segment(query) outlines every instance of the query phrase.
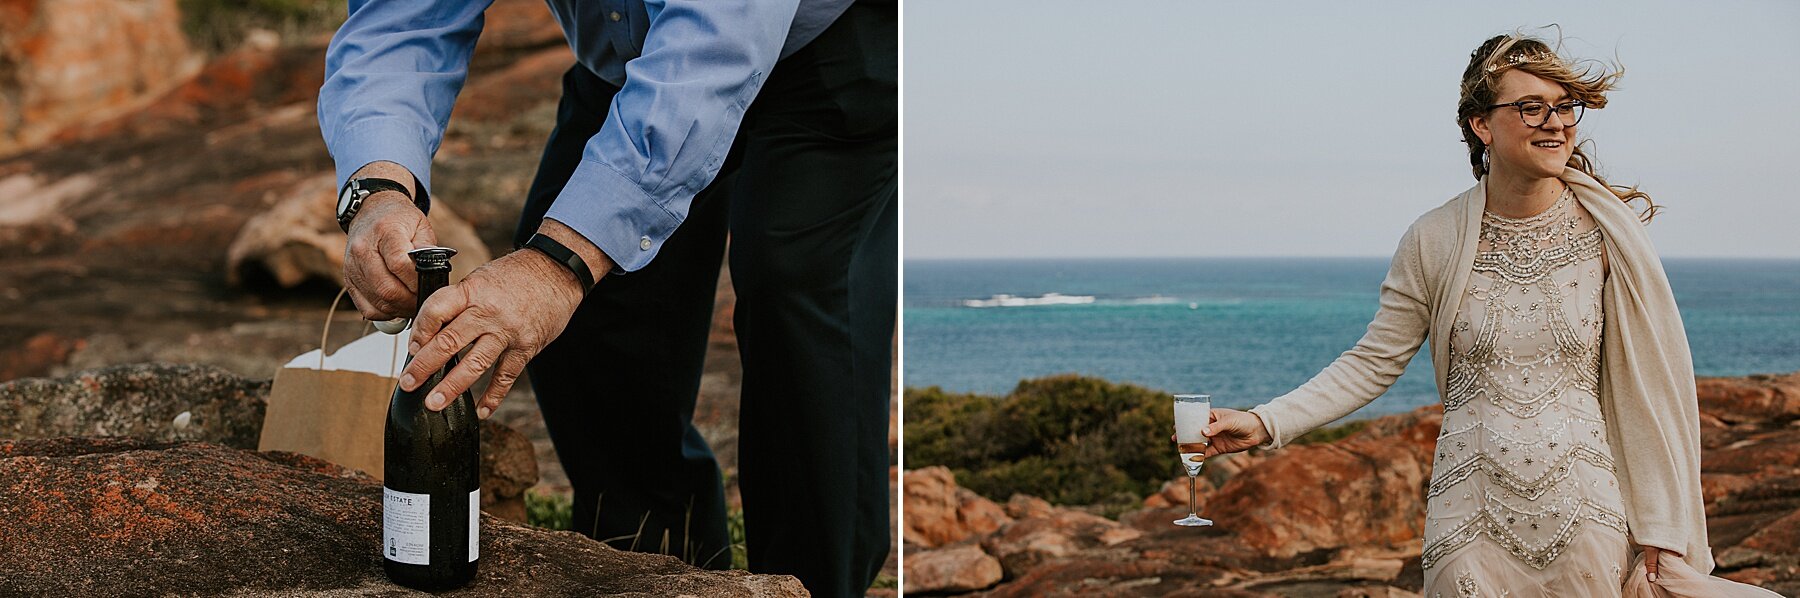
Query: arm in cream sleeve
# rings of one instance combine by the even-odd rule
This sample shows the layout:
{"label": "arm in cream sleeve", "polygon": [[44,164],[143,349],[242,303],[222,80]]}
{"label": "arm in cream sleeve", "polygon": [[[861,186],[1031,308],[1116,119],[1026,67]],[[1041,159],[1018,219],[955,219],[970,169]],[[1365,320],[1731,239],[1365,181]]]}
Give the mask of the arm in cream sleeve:
{"label": "arm in cream sleeve", "polygon": [[1379,309],[1359,342],[1299,388],[1249,410],[1261,418],[1272,439],[1264,448],[1279,447],[1312,430],[1344,417],[1383,394],[1403,372],[1424,341],[1431,321],[1415,224],[1402,238],[1380,290]]}

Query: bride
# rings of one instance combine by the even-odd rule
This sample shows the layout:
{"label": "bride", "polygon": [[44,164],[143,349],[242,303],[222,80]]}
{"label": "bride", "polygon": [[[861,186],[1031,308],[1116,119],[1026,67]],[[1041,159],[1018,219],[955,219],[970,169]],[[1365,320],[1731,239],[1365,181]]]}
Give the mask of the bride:
{"label": "bride", "polygon": [[[1300,388],[1250,410],[1213,409],[1208,456],[1282,444],[1349,414],[1386,391],[1428,337],[1445,414],[1428,491],[1422,560],[1426,596],[1776,596],[1772,592],[1714,577],[1701,497],[1698,414],[1691,356],[1669,283],[1644,227],[1658,208],[1644,192],[1608,185],[1576,142],[1576,127],[1586,109],[1602,109],[1621,72],[1567,62],[1541,39],[1501,34],[1475,49],[1462,79],[1457,115],[1477,185],[1418,219],[1403,236],[1381,289],[1379,310],[1361,341]],[[1628,204],[1639,199],[1647,206],[1640,213]]]}

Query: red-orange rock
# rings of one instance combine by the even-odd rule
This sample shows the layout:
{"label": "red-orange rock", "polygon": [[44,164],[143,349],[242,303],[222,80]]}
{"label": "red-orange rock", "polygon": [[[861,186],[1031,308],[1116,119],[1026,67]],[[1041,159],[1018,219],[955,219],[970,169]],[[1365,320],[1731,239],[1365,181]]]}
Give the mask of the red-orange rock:
{"label": "red-orange rock", "polygon": [[1126,596],[1208,598],[1275,598],[1276,594],[1219,587],[1215,583],[1231,573],[1215,567],[1183,565],[1158,561],[1128,561],[1084,556],[1045,563],[1022,576],[1003,584],[984,594],[988,598],[1015,598],[1104,596],[1119,597]]}
{"label": "red-orange rock", "polygon": [[1006,513],[1014,519],[1022,519],[1052,516],[1056,508],[1043,499],[1023,494],[1014,494],[1008,501],[1005,507]]}
{"label": "red-orange rock", "polygon": [[1287,557],[1313,550],[1371,543],[1392,545],[1421,537],[1424,518],[1424,493],[1429,482],[1433,451],[1442,420],[1441,407],[1431,405],[1403,415],[1383,417],[1370,423],[1363,432],[1332,444],[1287,447],[1254,469],[1237,476],[1212,496],[1205,509],[1217,517],[1228,516],[1239,540],[1270,557]]}
{"label": "red-orange rock", "polygon": [[[62,438],[30,441],[0,441],[0,535],[7,549],[0,551],[0,595],[371,595],[403,592],[386,579],[377,549],[381,517],[380,484],[368,476],[311,457],[279,452],[259,453],[203,443],[159,443],[133,439]],[[572,532],[554,532],[512,524],[490,516],[482,519],[480,541],[481,566],[474,584],[449,595],[582,595],[605,594],[729,596],[806,596],[796,578],[735,571],[701,571],[669,556],[622,552]]]}
{"label": "red-orange rock", "polygon": [[[1218,522],[1213,528],[1179,528],[1169,523],[1185,513],[1185,480],[1175,479],[1146,501],[1147,508],[1120,516],[1138,536],[1108,537],[1109,521],[1023,495],[1011,497],[1005,508],[1015,521],[981,540],[986,552],[1000,560],[1009,577],[984,596],[1182,596],[1411,596],[1423,582],[1419,556],[1424,509],[1422,501],[1442,414],[1436,406],[1370,421],[1360,433],[1335,442],[1240,455],[1235,468],[1222,460],[1208,465],[1208,472],[1225,472],[1226,483],[1201,500],[1201,514]],[[1800,374],[1700,380],[1702,418],[1717,422],[1703,430],[1702,479],[1710,539],[1718,565],[1715,575],[1763,586],[1786,595],[1800,595],[1800,428],[1791,403]]]}
{"label": "red-orange rock", "polygon": [[26,339],[20,346],[9,348],[0,348],[0,382],[21,378],[46,375],[53,368],[64,364],[68,361],[70,354],[85,345],[85,340],[68,338],[53,332],[41,332]]}
{"label": "red-orange rock", "polygon": [[955,485],[953,474],[945,467],[930,467],[905,472],[903,482],[906,517],[903,533],[905,542],[927,548],[943,546],[995,531],[1012,520],[996,503]]}
{"label": "red-orange rock", "polygon": [[1754,422],[1779,424],[1800,419],[1800,372],[1784,375],[1758,375],[1736,378],[1697,378],[1697,389],[1704,412],[1728,423]]}
{"label": "red-orange rock", "polygon": [[[1185,476],[1166,482],[1158,492],[1145,498],[1142,505],[1148,509],[1186,508],[1188,497],[1188,481]],[[1194,485],[1194,496],[1197,503],[1203,503],[1215,489],[1210,478],[1203,476],[1199,476]]]}
{"label": "red-orange rock", "polygon": [[1143,532],[1103,517],[1072,509],[1051,507],[1034,498],[1016,496],[1009,503],[1009,511],[1015,505],[1019,507],[1014,513],[1019,518],[981,540],[982,549],[999,560],[1009,577],[1019,577],[1044,562],[1073,555],[1086,549],[1118,545],[1141,537]]}
{"label": "red-orange rock", "polygon": [[0,72],[8,75],[0,78],[0,156],[15,154],[46,142],[65,126],[88,122],[137,107],[187,78],[201,65],[180,29],[181,19],[174,0],[147,0],[123,3],[106,0],[18,0],[6,3],[0,14]]}
{"label": "red-orange rock", "polygon": [[983,589],[1001,581],[1003,572],[1000,562],[987,554],[977,545],[971,543],[911,553],[905,557],[905,592],[963,592]]}

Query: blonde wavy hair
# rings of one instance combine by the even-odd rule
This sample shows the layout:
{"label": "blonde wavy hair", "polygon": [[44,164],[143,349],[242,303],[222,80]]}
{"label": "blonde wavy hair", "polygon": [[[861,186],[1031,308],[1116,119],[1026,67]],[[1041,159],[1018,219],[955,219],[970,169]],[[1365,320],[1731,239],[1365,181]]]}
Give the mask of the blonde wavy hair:
{"label": "blonde wavy hair", "polygon": [[[1521,70],[1561,85],[1573,99],[1582,101],[1589,109],[1602,109],[1607,103],[1606,93],[1615,88],[1624,71],[1623,67],[1616,64],[1611,67],[1593,60],[1571,61],[1561,57],[1556,48],[1539,39],[1516,32],[1491,37],[1471,53],[1470,61],[1462,77],[1457,120],[1469,152],[1469,158],[1474,175],[1478,180],[1489,173],[1488,148],[1474,132],[1469,122],[1472,117],[1485,115],[1497,99],[1497,84],[1501,76],[1509,70]],[[1646,206],[1640,213],[1640,218],[1647,223],[1663,208],[1638,188],[1613,185],[1600,176],[1591,154],[1591,139],[1576,144],[1567,165],[1591,176],[1628,204],[1641,199]]]}

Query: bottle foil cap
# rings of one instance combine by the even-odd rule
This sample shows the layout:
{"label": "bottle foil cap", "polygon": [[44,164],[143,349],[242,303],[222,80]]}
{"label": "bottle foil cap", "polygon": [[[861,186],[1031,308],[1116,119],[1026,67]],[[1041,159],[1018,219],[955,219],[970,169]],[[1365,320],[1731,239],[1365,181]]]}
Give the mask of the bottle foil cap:
{"label": "bottle foil cap", "polygon": [[450,266],[450,259],[457,253],[453,248],[435,246],[415,249],[407,253],[413,258],[416,270],[448,270]]}

